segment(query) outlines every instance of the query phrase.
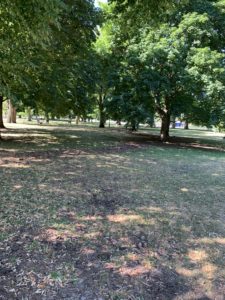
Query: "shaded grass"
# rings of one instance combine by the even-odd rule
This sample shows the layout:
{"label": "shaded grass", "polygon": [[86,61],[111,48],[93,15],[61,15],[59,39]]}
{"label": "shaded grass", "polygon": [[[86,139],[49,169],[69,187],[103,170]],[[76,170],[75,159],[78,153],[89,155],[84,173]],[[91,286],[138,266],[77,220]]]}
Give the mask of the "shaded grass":
{"label": "shaded grass", "polygon": [[[1,181],[1,202],[0,207],[1,221],[0,258],[0,283],[3,299],[64,299],[136,299],[197,299],[204,298],[213,299],[225,296],[224,267],[225,248],[224,208],[225,156],[223,152],[205,151],[193,149],[170,147],[159,144],[143,143],[143,139],[116,131],[100,131],[96,129],[86,132],[84,128],[75,134],[79,136],[80,144],[75,143],[70,137],[71,130],[59,128],[53,133],[44,128],[40,136],[44,141],[40,152],[36,149],[35,138],[26,144],[19,141],[9,141],[2,147],[0,171]],[[48,143],[52,135],[57,136],[58,144],[56,148]],[[10,152],[10,144],[14,152]]]}

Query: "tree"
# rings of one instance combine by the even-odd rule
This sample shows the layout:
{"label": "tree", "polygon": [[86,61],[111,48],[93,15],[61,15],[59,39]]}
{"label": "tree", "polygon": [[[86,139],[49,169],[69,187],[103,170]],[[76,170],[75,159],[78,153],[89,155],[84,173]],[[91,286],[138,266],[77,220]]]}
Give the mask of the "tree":
{"label": "tree", "polygon": [[[161,24],[158,29],[149,25],[145,24],[141,34],[128,40],[125,46],[121,47],[121,41],[119,45],[120,52],[124,54],[124,58],[121,58],[121,65],[126,64],[126,70],[125,80],[128,78],[127,73],[131,77],[136,90],[140,86],[144,84],[143,92],[147,90],[149,100],[162,120],[161,133],[161,140],[167,140],[169,133],[169,128],[172,115],[191,112],[192,107],[202,106],[210,108],[221,106],[223,101],[224,81],[224,66],[223,64],[224,56],[222,52],[223,47],[220,41],[224,29],[221,29],[224,21],[222,17],[224,13],[221,7],[222,1],[207,1],[206,6],[200,6],[202,1],[191,1],[182,7],[182,13],[177,10],[171,10],[167,15],[167,21]],[[215,12],[217,15],[217,21],[214,20]],[[129,102],[132,103],[131,97]]]}
{"label": "tree", "polygon": [[[98,107],[99,115],[100,120],[99,125],[100,128],[104,128],[107,117],[107,102],[110,94],[110,90],[112,87],[112,78],[115,71],[115,61],[112,55],[112,44],[111,46],[112,38],[113,24],[111,20],[107,20],[103,25],[99,32],[99,36],[93,46],[94,71],[95,85],[95,91],[94,91],[96,102]],[[102,4],[102,9],[106,16],[109,16],[111,13],[111,8],[106,4]]]}
{"label": "tree", "polygon": [[[99,11],[95,8],[92,0],[65,0],[41,1],[33,0],[25,4],[20,0],[16,5],[6,1],[8,5],[0,4],[0,13],[3,17],[2,28],[3,34],[2,46],[4,59],[0,63],[0,67],[2,68],[0,86],[2,95],[11,99],[14,104],[22,101],[24,105],[36,108],[42,107],[47,115],[51,110],[56,111],[60,114],[65,114],[67,108],[70,109],[72,99],[73,91],[77,90],[80,85],[82,76],[76,81],[75,79],[78,73],[84,76],[84,72],[80,72],[82,67],[88,61],[90,45],[94,41],[96,36],[95,31],[97,24],[100,24]],[[74,101],[79,101],[80,96]],[[12,17],[16,17],[15,21]]]}
{"label": "tree", "polygon": [[[1,1],[0,6],[0,21],[1,39],[0,44],[1,52],[0,69],[1,67],[0,78],[0,93],[1,97],[0,106],[2,105],[2,101],[7,98],[11,99],[16,98],[16,93],[15,86],[24,85],[23,71],[31,62],[27,59],[30,55],[32,47],[43,47],[44,43],[47,43],[50,33],[50,24],[57,23],[58,12],[62,9],[62,2],[58,0],[49,1],[41,0],[32,0],[25,3],[22,0],[14,1],[5,0],[7,1]],[[2,115],[1,116],[0,126],[3,128]]]}
{"label": "tree", "polygon": [[133,132],[138,129],[140,123],[148,121],[154,114],[154,109],[151,102],[149,100],[149,96],[148,89],[145,84],[143,76],[144,74],[140,72],[144,67],[140,62],[137,56],[129,52],[126,58],[117,69],[113,76],[112,81],[113,88],[112,88],[107,106],[107,110],[114,120],[122,120],[127,122],[127,127],[130,127]]}
{"label": "tree", "polygon": [[101,15],[98,10],[94,7],[93,1],[84,0],[86,1],[77,0],[75,1],[65,1],[66,5],[66,9],[61,12],[59,16],[59,26],[52,26],[52,35],[49,47],[37,55],[34,64],[38,66],[39,72],[36,81],[33,95],[37,108],[41,108],[47,115],[51,113],[58,116],[64,116],[68,114],[85,115],[89,106],[91,106],[89,94],[90,90],[93,85],[91,74],[93,75],[91,57],[91,44],[96,38],[95,28],[101,21]]}
{"label": "tree", "polygon": [[7,123],[16,123],[16,109],[13,105],[11,101],[12,100],[8,100],[8,106],[7,119]]}

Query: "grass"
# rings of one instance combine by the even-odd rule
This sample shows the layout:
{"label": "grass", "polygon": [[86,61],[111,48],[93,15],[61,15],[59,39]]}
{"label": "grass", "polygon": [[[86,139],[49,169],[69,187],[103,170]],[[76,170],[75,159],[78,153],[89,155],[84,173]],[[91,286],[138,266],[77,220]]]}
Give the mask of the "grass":
{"label": "grass", "polygon": [[[225,176],[225,155],[223,149],[223,140],[216,135],[207,140],[207,145],[212,145],[215,149],[205,147],[206,132],[196,131],[187,133],[196,135],[195,142],[177,145],[173,143],[165,144],[150,141],[148,137],[128,134],[122,130],[112,129],[100,130],[94,127],[32,126],[20,125],[3,134],[4,141],[0,143],[0,165],[1,187],[0,220],[1,224],[0,241],[0,293],[4,299],[145,299],[223,299],[225,295],[225,228],[224,224],[225,192],[224,188]],[[176,135],[182,135],[183,131],[176,130]],[[198,144],[198,150],[192,145]]]}

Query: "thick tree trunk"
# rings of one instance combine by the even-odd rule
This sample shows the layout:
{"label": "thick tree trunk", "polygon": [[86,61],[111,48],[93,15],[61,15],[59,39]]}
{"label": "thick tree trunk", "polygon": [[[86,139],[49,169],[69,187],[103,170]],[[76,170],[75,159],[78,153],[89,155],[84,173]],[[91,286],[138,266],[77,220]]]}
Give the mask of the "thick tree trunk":
{"label": "thick tree trunk", "polygon": [[185,121],[184,129],[187,130],[189,129],[189,123],[187,119]]}
{"label": "thick tree trunk", "polygon": [[7,123],[16,123],[16,110],[11,101],[12,100],[8,100],[8,108],[7,119]]}
{"label": "thick tree trunk", "polygon": [[131,123],[131,131],[137,131],[139,126],[138,122],[137,122],[134,120],[132,120]]}
{"label": "thick tree trunk", "polygon": [[105,128],[105,116],[104,112],[100,112],[100,119],[99,124],[99,128]]}
{"label": "thick tree trunk", "polygon": [[3,96],[0,96],[0,128],[5,128],[3,120]]}
{"label": "thick tree trunk", "polygon": [[168,140],[169,136],[170,119],[170,115],[169,113],[165,113],[161,118],[162,121],[161,126],[160,136],[161,140],[165,142],[166,141]]}
{"label": "thick tree trunk", "polygon": [[98,104],[99,112],[99,128],[105,128],[106,119],[106,115],[104,109],[105,96],[103,92],[103,89],[102,86],[99,92]]}
{"label": "thick tree trunk", "polygon": [[29,106],[27,109],[27,117],[29,122],[33,121],[32,120],[32,116],[31,109]]}
{"label": "thick tree trunk", "polygon": [[76,125],[80,125],[79,124],[80,117],[78,116],[76,116],[76,122],[75,120],[76,124]]}
{"label": "thick tree trunk", "polygon": [[106,117],[105,116],[104,107],[102,101],[99,103],[99,120],[100,118],[99,123],[99,128],[105,128]]}
{"label": "thick tree trunk", "polygon": [[49,115],[46,111],[45,116],[46,125],[47,124],[49,124]]}

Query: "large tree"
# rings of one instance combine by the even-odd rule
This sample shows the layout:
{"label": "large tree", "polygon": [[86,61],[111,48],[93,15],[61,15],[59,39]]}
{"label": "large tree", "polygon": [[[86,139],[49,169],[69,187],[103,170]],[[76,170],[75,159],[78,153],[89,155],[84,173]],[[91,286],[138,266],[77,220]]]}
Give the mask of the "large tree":
{"label": "large tree", "polygon": [[[14,5],[4,6],[0,7],[2,11],[16,17],[15,23],[9,19],[7,24],[13,28],[11,32],[6,28],[1,29],[6,32],[4,41],[8,48],[3,46],[3,54],[7,55],[7,59],[1,62],[4,72],[1,72],[2,80],[1,93],[5,98],[10,97],[15,105],[22,101],[25,106],[44,109],[47,116],[50,111],[58,115],[64,115],[72,109],[84,111],[84,104],[87,104],[87,87],[88,63],[90,57],[89,52],[90,46],[92,42],[96,37],[95,31],[97,24],[100,24],[100,15],[98,9],[94,8],[94,0],[54,0],[51,4],[47,1],[40,1],[35,7],[35,1],[23,6],[18,3],[18,7]],[[35,17],[30,21],[33,13]],[[31,22],[31,26],[28,26],[28,22]]]}
{"label": "large tree", "polygon": [[0,30],[1,34],[0,49],[0,56],[1,54],[0,64],[0,126],[3,127],[2,113],[2,103],[7,98],[13,98],[16,94],[15,86],[20,86],[24,85],[24,79],[23,75],[26,68],[30,63],[29,57],[33,47],[43,47],[43,45],[47,43],[50,35],[50,24],[56,24],[58,20],[58,15],[62,8],[62,1],[58,0],[49,1],[41,0],[33,0],[25,2],[21,0],[15,1],[6,0],[0,2]]}
{"label": "large tree", "polygon": [[[124,74],[124,81],[131,76],[133,83],[133,90],[138,90],[138,88],[144,84],[143,95],[146,95],[146,89],[148,90],[149,100],[162,120],[161,135],[162,140],[166,140],[169,135],[169,130],[171,115],[191,112],[193,107],[203,107],[208,109],[213,108],[215,112],[219,107],[223,108],[224,82],[224,57],[223,53],[224,45],[224,1],[204,1],[204,5],[201,1],[186,1],[178,8],[171,9],[162,14],[162,21],[157,23],[157,27],[152,25],[152,20],[146,20],[142,22],[142,32],[139,31],[139,27],[135,25],[132,30],[130,36],[123,32],[123,28],[119,27],[119,33],[115,34],[116,38],[126,35],[127,39],[125,43],[121,38],[116,45],[114,52],[119,51],[121,65],[126,65],[126,71]],[[140,2],[129,2],[125,12],[131,11],[140,5]],[[201,116],[196,114],[201,109],[195,109],[195,118],[201,119]],[[134,103],[131,96],[126,102]],[[124,93],[122,93],[120,98],[124,101]],[[140,104],[135,106],[138,113]],[[127,94],[131,92],[132,89],[128,87]],[[143,97],[143,105],[147,98]],[[144,1],[142,9],[146,4]]]}
{"label": "large tree", "polygon": [[[112,78],[114,74],[116,66],[116,63],[112,55],[112,38],[113,24],[111,20],[106,20],[102,27],[99,31],[99,34],[97,39],[93,46],[94,73],[95,85],[94,94],[98,109],[99,115],[99,127],[104,129],[107,116],[107,111],[106,107],[112,85]],[[102,5],[102,8],[105,14],[105,16],[109,16],[111,13],[111,9],[106,5]]]}
{"label": "large tree", "polygon": [[[40,62],[40,72],[35,94],[33,96],[37,105],[41,107],[47,113],[51,112],[57,116],[69,114],[84,115],[91,104],[89,100],[91,100],[89,96],[90,90],[93,85],[91,76],[93,73],[92,68],[91,45],[96,38],[96,26],[101,23],[101,16],[99,12],[94,6],[93,1],[85,0],[86,1],[76,0],[74,1],[64,1],[67,5],[65,10],[60,13],[59,18],[59,26],[53,26],[51,43],[49,48],[41,54]],[[45,60],[41,59],[44,55],[46,58]]]}

